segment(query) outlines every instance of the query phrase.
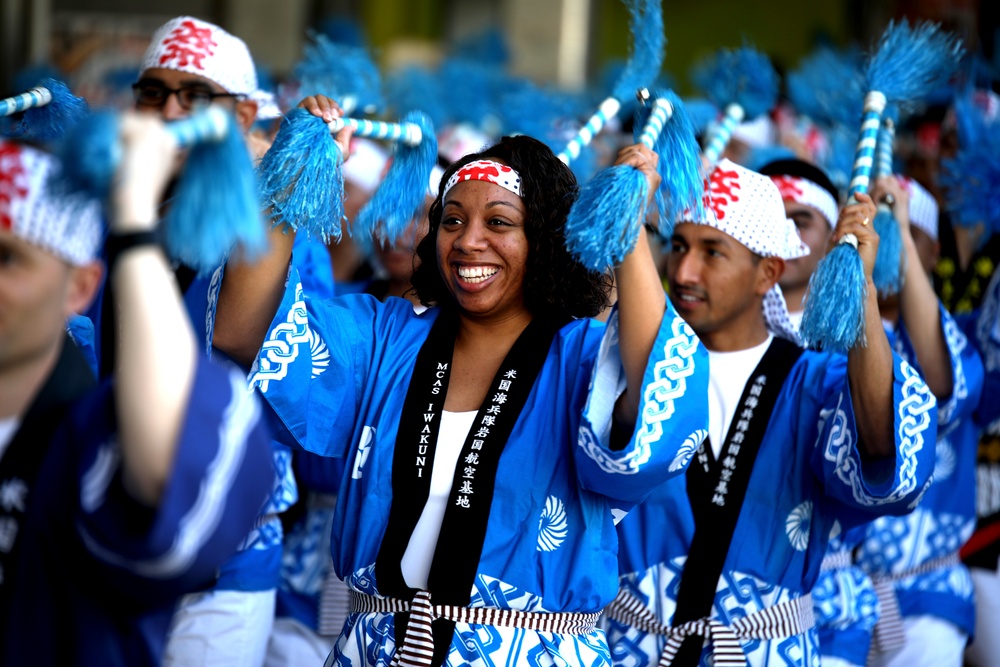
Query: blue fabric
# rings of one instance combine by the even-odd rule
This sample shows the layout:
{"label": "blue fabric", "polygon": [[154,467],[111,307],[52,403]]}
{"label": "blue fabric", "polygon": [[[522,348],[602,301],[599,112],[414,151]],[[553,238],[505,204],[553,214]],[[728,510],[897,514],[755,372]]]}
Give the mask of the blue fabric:
{"label": "blue fabric", "polygon": [[318,611],[323,585],[332,565],[330,554],[330,542],[336,498],[342,480],[345,464],[344,459],[319,456],[303,450],[295,450],[293,464],[298,485],[304,496],[305,511],[285,535],[281,566],[281,583],[277,592],[276,617],[290,616],[314,631],[318,631]]}
{"label": "blue fabric", "polygon": [[[904,517],[882,517],[869,524],[857,555],[858,564],[874,577],[898,574],[932,560],[956,553],[972,534],[976,520],[976,461],[979,430],[972,417],[980,401],[983,382],[983,367],[979,354],[944,308],[940,307],[942,329],[951,360],[953,391],[951,396],[938,404],[938,427],[934,468],[934,482],[914,512]],[[902,616],[930,615],[949,621],[971,636],[975,628],[972,580],[966,567],[961,564],[900,580],[894,584]],[[902,324],[895,341],[896,350],[919,370],[919,363]]]}
{"label": "blue fabric", "polygon": [[28,523],[18,532],[22,551],[11,618],[0,643],[4,665],[71,665],[94,664],[120,666],[158,665],[173,606],[178,597],[211,583],[222,560],[231,553],[254,520],[271,485],[273,470],[257,402],[244,391],[241,375],[201,361],[196,374],[185,420],[180,432],[173,470],[157,510],[136,503],[124,488],[120,472],[112,387],[107,382],[75,405],[72,414],[49,445],[46,461],[33,488]]}
{"label": "blue fabric", "polygon": [[[606,326],[594,320],[576,320],[559,331],[500,459],[496,486],[471,605],[532,611],[597,612],[617,595],[615,517],[623,514],[660,483],[683,472],[693,450],[685,445],[702,435],[707,425],[707,354],[685,322],[668,309],[645,372],[640,416],[628,445],[619,452],[608,449],[613,404],[625,386],[617,345],[617,313]],[[260,353],[254,381],[274,411],[277,438],[319,454],[344,458],[345,468],[334,518],[332,553],[336,571],[355,590],[377,595],[374,565],[393,499],[390,478],[398,420],[416,356],[439,312],[433,308],[417,316],[408,300],[391,298],[384,304],[365,294],[319,302],[306,297],[293,270],[282,304]],[[574,636],[459,623],[445,664],[545,663],[605,665],[611,660],[602,633]],[[352,614],[335,651],[337,665],[388,663],[394,653],[392,615]]]}
{"label": "blue fabric", "polygon": [[[871,633],[879,618],[878,598],[871,578],[860,567],[852,566],[830,570],[821,573],[812,591],[814,612],[822,659],[833,657],[860,667],[864,667],[871,643]],[[865,525],[831,539],[828,554],[844,551],[850,554],[853,548],[864,538]]]}
{"label": "blue fabric", "polygon": [[94,323],[90,318],[83,315],[72,315],[67,322],[67,332],[82,354],[95,377],[99,376],[96,333]]}
{"label": "blue fabric", "polygon": [[[907,513],[926,488],[933,465],[934,398],[914,369],[897,356],[893,357],[896,457],[868,466],[861,459],[845,356],[804,351],[785,382],[766,429],[719,584],[711,617],[725,624],[765,608],[801,597],[813,590],[830,538],[881,513]],[[682,476],[662,485],[619,524],[621,585],[647,606],[663,624],[670,625],[674,613],[679,582],[694,533],[694,520],[686,489],[686,478]],[[776,640],[748,640],[741,643],[751,665],[819,665],[818,635],[814,628],[804,634]],[[607,632],[613,658],[621,667],[656,665],[666,639],[608,620]],[[700,664],[709,665],[707,648]]]}

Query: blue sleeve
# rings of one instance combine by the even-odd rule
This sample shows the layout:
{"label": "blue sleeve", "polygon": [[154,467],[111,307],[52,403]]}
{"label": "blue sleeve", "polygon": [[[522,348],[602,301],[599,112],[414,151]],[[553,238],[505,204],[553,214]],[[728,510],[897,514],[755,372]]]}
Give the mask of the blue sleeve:
{"label": "blue sleeve", "polygon": [[644,373],[638,416],[627,445],[622,450],[611,450],[610,445],[614,405],[627,386],[618,345],[618,314],[616,308],[610,317],[590,376],[588,394],[574,451],[579,478],[583,487],[619,501],[619,510],[626,511],[639,502],[654,488],[670,478],[683,473],[695,451],[707,434],[708,416],[708,353],[689,325],[675,313],[669,301]]}
{"label": "blue sleeve", "polygon": [[864,461],[859,450],[859,441],[847,371],[847,358],[843,355],[815,355],[827,361],[806,378],[805,387],[811,403],[819,403],[818,435],[812,461],[815,474],[822,480],[826,493],[848,507],[876,514],[906,514],[914,508],[930,483],[935,460],[936,422],[936,400],[915,369],[894,352],[893,357],[893,395],[895,455],[883,459]]}
{"label": "blue sleeve", "polygon": [[[952,372],[952,392],[950,396],[938,402],[938,433],[946,433],[964,418],[970,417],[979,403],[983,386],[983,366],[981,358],[956,321],[939,303],[942,333],[948,350]],[[898,346],[902,356],[922,375],[922,370],[905,327],[901,326],[899,330]]]}
{"label": "blue sleeve", "polygon": [[153,509],[133,499],[124,485],[121,470],[121,452],[114,437],[114,400],[110,388],[84,408],[78,423],[78,433],[105,434],[89,440],[79,464],[79,501],[75,521],[81,543],[101,567],[97,570],[108,580],[104,583],[130,599],[154,598],[159,595],[175,596],[213,582],[220,564],[231,555],[253,526],[275,480],[270,440],[260,421],[261,403],[246,387],[244,376],[234,369],[226,369],[200,359],[185,417],[179,436],[173,469],[158,506]]}
{"label": "blue sleeve", "polygon": [[306,296],[293,264],[282,302],[270,327],[251,374],[251,383],[259,389],[272,410],[271,424],[276,438],[286,444],[325,456],[344,457],[352,441],[352,436],[363,402],[371,399],[364,390],[379,373],[379,355],[415,333],[399,323],[403,320],[415,317],[408,301],[396,299],[391,307],[367,295],[350,295],[323,301]]}

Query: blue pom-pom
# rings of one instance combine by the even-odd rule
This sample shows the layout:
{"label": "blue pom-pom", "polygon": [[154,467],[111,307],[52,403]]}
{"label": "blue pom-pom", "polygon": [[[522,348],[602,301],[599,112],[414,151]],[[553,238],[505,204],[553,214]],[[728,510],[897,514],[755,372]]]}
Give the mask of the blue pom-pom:
{"label": "blue pom-pom", "polygon": [[798,69],[788,75],[787,84],[789,98],[798,111],[815,122],[827,125],[843,124],[849,127],[856,127],[861,117],[861,101],[864,95],[863,58],[860,52],[854,49],[842,51],[836,51],[828,47],[821,47],[801,61]]}
{"label": "blue pom-pom", "polygon": [[617,165],[606,168],[582,186],[579,193],[570,210],[566,224],[566,248],[587,268],[593,271],[602,271],[613,265],[620,263],[635,245],[642,220],[645,216],[648,193],[648,184],[644,175],[633,167],[626,165]]}
{"label": "blue pom-pom", "polygon": [[326,123],[305,109],[295,109],[286,115],[271,147],[258,166],[261,198],[264,204],[272,210],[272,219],[327,241],[341,238],[341,222],[343,218],[343,179],[340,166],[342,157]]}
{"label": "blue pom-pom", "polygon": [[873,227],[879,238],[879,244],[877,257],[873,272],[873,281],[879,295],[886,296],[898,293],[902,285],[902,277],[905,266],[905,257],[903,253],[903,242],[898,223],[890,207],[883,204],[878,206],[878,211],[873,222]]}
{"label": "blue pom-pom", "polygon": [[[630,166],[617,165],[605,169],[583,185],[568,215],[566,226],[566,244],[569,251],[587,268],[593,271],[602,271],[621,262],[634,248],[641,224],[647,216],[648,183],[641,172]],[[659,234],[667,239],[671,235],[674,221],[683,211],[689,209],[700,211],[702,181],[700,173],[699,149],[695,141],[692,127],[679,98],[671,92],[658,95],[671,103],[673,109],[653,147],[660,157],[658,169],[662,181],[655,198],[659,213]],[[651,105],[639,109],[635,121],[636,141],[642,133],[651,110]]]}
{"label": "blue pom-pom", "polygon": [[92,113],[78,123],[58,146],[57,152],[61,165],[59,184],[67,193],[79,193],[91,198],[105,201],[109,194],[121,156],[121,148],[119,142],[119,116],[113,112],[105,110]]}
{"label": "blue pom-pom", "polygon": [[967,228],[986,227],[980,238],[983,244],[992,234],[1000,233],[1000,122],[989,120],[981,103],[986,103],[985,94],[969,91],[957,98],[955,106],[959,144],[959,149],[954,157],[942,162],[941,184],[946,194],[945,206],[956,225]]}
{"label": "blue pom-pom", "polygon": [[163,225],[165,246],[169,255],[203,274],[213,271],[226,260],[231,250],[238,247],[243,257],[250,259],[259,256],[267,247],[266,231],[262,217],[251,160],[235,119],[231,118],[227,132],[221,140],[198,142],[190,149],[179,177]]}
{"label": "blue pom-pom", "polygon": [[621,101],[632,98],[638,89],[652,85],[660,71],[664,57],[665,41],[661,0],[628,0],[627,4],[630,14],[630,29],[632,37],[632,49],[631,56],[614,87],[612,96]]}
{"label": "blue pom-pom", "polygon": [[385,177],[368,203],[362,208],[354,225],[354,236],[364,238],[376,233],[382,242],[394,243],[405,230],[410,221],[422,212],[429,185],[430,174],[437,160],[437,142],[433,125],[423,112],[414,111],[405,115],[400,122],[417,124],[421,127],[422,141],[414,147],[401,143],[397,144],[392,163]]}
{"label": "blue pom-pom", "polygon": [[433,73],[423,68],[415,66],[407,66],[393,72],[386,81],[387,102],[393,111],[395,117],[400,117],[410,111],[419,110],[424,112],[436,127],[442,127],[448,122],[450,115],[449,105],[444,102],[445,94],[440,83],[440,79]]}
{"label": "blue pom-pom", "polygon": [[300,94],[304,96],[321,94],[337,101],[349,115],[356,108],[368,114],[378,113],[384,105],[380,72],[367,49],[333,42],[324,35],[313,35],[313,41],[305,46],[305,57],[295,67],[294,74],[300,85]]}
{"label": "blue pom-pom", "polygon": [[[654,97],[668,100],[673,109],[670,119],[665,123],[653,149],[659,155],[658,170],[661,180],[655,196],[659,219],[657,227],[660,237],[667,240],[671,237],[675,221],[687,212],[695,220],[703,219],[703,177],[701,168],[700,149],[695,137],[694,128],[683,102],[673,91],[656,92]],[[651,105],[638,109],[634,125],[634,137],[637,142],[650,114]]]}
{"label": "blue pom-pom", "polygon": [[490,130],[499,124],[500,111],[497,107],[499,80],[502,76],[497,67],[469,60],[451,58],[444,61],[438,71],[441,89],[447,91],[447,97],[452,123],[467,123],[490,134]]}
{"label": "blue pom-pom", "polygon": [[906,105],[916,102],[947,82],[956,71],[963,55],[963,48],[960,40],[954,35],[944,32],[938,24],[928,23],[918,23],[912,27],[905,19],[898,23],[892,22],[883,34],[866,68],[866,90],[882,92],[888,101]]}
{"label": "blue pom-pom", "polygon": [[23,116],[24,136],[43,142],[60,140],[88,114],[89,108],[84,99],[73,95],[65,84],[55,79],[44,79],[39,85],[48,89],[52,95],[51,103],[26,110]]}
{"label": "blue pom-pom", "polygon": [[732,103],[738,104],[744,109],[746,120],[751,120],[771,110],[777,102],[779,83],[778,75],[765,54],[749,46],[745,46],[735,50],[723,50],[713,58],[699,65],[693,72],[693,78],[696,84],[716,106],[722,109]]}
{"label": "blue pom-pom", "polygon": [[865,346],[865,306],[867,298],[867,287],[863,263],[860,255],[855,248],[842,242],[832,249],[819,263],[809,283],[800,334],[805,346],[829,352],[846,353],[859,343]]}

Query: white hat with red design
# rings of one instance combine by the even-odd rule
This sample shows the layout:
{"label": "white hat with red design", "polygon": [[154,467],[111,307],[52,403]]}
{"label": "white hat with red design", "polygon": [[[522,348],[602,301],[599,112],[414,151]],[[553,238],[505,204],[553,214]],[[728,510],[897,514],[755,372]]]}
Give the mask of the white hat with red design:
{"label": "white hat with red design", "polygon": [[[800,258],[809,255],[809,248],[802,241],[792,220],[787,218],[779,189],[770,178],[740,166],[724,158],[714,169],[705,184],[705,219],[698,222],[712,227],[729,235],[756,254],[765,257],[777,257],[787,260]],[[774,334],[798,342],[798,331],[788,316],[787,306],[779,286],[775,285],[764,297],[764,312],[768,327]]]}
{"label": "white hat with red design", "polygon": [[0,229],[8,230],[18,237],[74,265],[83,265],[95,259],[100,249],[102,238],[102,226],[99,203],[95,201],[81,199],[77,196],[55,195],[49,191],[48,181],[60,163],[53,156],[23,144],[0,139]]}
{"label": "white hat with red design", "polygon": [[231,94],[244,95],[258,103],[258,119],[274,118],[279,114],[273,94],[259,89],[257,76],[252,57],[245,42],[216,25],[190,16],[181,16],[170,20],[155,31],[143,58],[139,74],[151,68],[163,68],[190,73],[210,79]]}

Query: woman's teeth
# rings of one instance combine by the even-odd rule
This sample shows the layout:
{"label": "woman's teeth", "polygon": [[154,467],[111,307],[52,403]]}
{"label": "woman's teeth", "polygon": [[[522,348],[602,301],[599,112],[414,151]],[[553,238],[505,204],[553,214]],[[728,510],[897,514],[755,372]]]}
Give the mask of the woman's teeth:
{"label": "woman's teeth", "polygon": [[499,271],[498,267],[487,267],[478,266],[474,267],[458,267],[458,276],[466,282],[473,283],[479,283],[484,281]]}

